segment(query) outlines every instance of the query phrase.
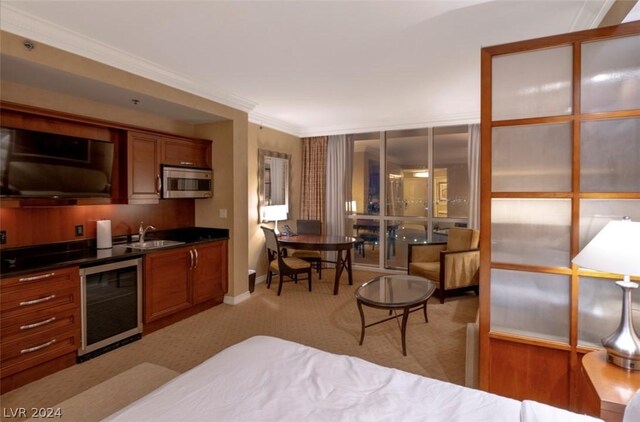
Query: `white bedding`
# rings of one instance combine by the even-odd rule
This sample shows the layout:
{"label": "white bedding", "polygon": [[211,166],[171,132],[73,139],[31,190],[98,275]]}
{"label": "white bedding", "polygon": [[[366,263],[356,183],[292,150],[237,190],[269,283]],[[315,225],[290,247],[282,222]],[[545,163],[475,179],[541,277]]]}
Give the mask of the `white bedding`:
{"label": "white bedding", "polygon": [[[521,421],[521,402],[480,391],[376,365],[357,358],[332,354],[277,338],[257,336],[228,348],[106,419],[110,421],[336,421],[374,421],[393,420],[416,421]],[[531,402],[534,408],[538,405],[543,407],[546,420],[564,421],[568,415],[574,415],[577,420],[596,420]],[[559,411],[555,420],[554,412]]]}

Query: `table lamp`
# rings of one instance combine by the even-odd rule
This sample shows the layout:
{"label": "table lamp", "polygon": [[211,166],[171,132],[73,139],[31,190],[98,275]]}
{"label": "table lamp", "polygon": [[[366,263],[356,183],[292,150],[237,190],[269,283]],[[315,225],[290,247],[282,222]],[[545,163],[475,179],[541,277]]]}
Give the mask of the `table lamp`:
{"label": "table lamp", "polygon": [[638,284],[630,281],[630,276],[640,276],[640,222],[632,222],[628,216],[621,220],[609,222],[582,250],[572,261],[579,266],[588,269],[623,275],[623,280],[615,282],[623,291],[623,298],[621,320],[617,330],[601,340],[606,350],[608,361],[616,365],[627,369],[640,370],[640,339],[633,328],[631,291],[639,286]]}
{"label": "table lamp", "polygon": [[287,220],[287,205],[272,205],[270,206],[266,206],[262,208],[263,216],[263,221],[274,221],[274,231],[277,237],[280,235],[277,224],[278,220]]}

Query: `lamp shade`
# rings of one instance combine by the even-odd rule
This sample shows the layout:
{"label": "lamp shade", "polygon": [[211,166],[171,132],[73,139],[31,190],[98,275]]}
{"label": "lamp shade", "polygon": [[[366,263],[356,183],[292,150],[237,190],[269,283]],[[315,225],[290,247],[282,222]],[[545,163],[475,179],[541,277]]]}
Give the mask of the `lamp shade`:
{"label": "lamp shade", "polygon": [[593,270],[629,276],[640,276],[640,222],[633,222],[628,219],[609,222],[582,250],[572,261],[581,267]]}
{"label": "lamp shade", "polygon": [[286,205],[273,205],[269,206],[263,207],[263,221],[281,221],[287,219],[287,209]]}

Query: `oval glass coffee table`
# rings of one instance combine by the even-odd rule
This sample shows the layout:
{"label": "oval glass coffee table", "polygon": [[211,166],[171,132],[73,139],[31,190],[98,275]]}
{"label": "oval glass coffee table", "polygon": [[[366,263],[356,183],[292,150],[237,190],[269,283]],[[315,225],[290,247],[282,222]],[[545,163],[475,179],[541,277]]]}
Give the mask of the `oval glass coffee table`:
{"label": "oval glass coffee table", "polygon": [[428,322],[427,311],[427,302],[437,288],[432,281],[421,277],[406,275],[386,275],[374,278],[361,286],[356,290],[355,294],[361,319],[361,330],[360,346],[363,342],[366,328],[393,319],[397,319],[401,315],[394,315],[382,320],[366,325],[362,305],[375,308],[389,310],[390,314],[397,310],[402,310],[401,334],[403,355],[406,356],[406,327],[409,313],[423,308],[425,322]]}

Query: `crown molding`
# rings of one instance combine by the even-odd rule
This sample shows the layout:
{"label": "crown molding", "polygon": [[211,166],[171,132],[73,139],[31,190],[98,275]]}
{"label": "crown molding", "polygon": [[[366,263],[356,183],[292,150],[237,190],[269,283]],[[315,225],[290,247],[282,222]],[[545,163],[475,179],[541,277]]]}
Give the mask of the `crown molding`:
{"label": "crown molding", "polygon": [[234,94],[219,87],[213,87],[209,84],[199,83],[186,75],[179,74],[157,64],[108,45],[22,11],[4,3],[0,3],[0,28],[5,31],[64,50],[163,84],[246,112],[251,111],[258,103]]}
{"label": "crown molding", "polygon": [[274,129],[294,136],[300,137],[303,130],[301,127],[292,124],[272,117],[268,115],[253,111],[250,111],[248,118],[249,122]]}
{"label": "crown molding", "polygon": [[332,126],[309,128],[302,131],[297,136],[302,137],[323,136],[360,133],[384,131],[412,129],[430,127],[480,123],[480,113],[479,112],[471,112],[455,114],[426,116],[425,119],[418,122],[411,121],[379,125],[381,124],[363,122],[362,124],[353,126]]}
{"label": "crown molding", "polygon": [[615,2],[617,0],[601,0],[599,7],[597,2],[583,1],[583,5],[569,28],[568,32],[573,32],[577,31],[597,28]]}

